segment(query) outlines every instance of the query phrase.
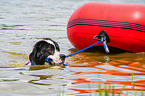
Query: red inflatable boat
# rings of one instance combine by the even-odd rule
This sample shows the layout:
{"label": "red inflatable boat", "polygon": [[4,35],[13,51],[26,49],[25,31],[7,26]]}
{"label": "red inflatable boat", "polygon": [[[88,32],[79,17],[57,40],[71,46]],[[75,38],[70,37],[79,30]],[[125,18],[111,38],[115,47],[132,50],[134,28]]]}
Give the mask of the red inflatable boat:
{"label": "red inflatable boat", "polygon": [[[107,40],[107,46],[109,46],[117,48],[128,51],[137,53],[138,52],[145,52],[145,5],[137,4],[119,4],[105,3],[95,2],[92,2],[88,3],[79,7],[71,16],[68,22],[67,28],[67,32],[68,38],[73,45],[75,47],[78,49],[82,49],[95,43],[96,42],[98,41],[94,40],[94,36],[102,34],[100,35],[102,35],[106,36]],[[100,44],[96,45],[97,46],[102,46],[101,42]]]}

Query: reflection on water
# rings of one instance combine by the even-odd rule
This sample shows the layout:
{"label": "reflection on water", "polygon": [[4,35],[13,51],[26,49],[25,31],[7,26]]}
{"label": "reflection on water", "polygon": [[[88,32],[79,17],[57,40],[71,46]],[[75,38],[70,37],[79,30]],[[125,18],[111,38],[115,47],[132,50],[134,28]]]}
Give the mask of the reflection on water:
{"label": "reflection on water", "polygon": [[[95,0],[34,0],[0,0],[0,96],[48,96],[58,96],[62,95],[69,96],[75,96],[79,95],[84,96],[89,96],[91,91],[92,95],[98,94],[99,88],[98,82],[101,84],[101,89],[104,89],[105,86],[114,88],[115,93],[118,94],[125,84],[125,87],[123,93],[126,94],[128,93],[128,96],[134,96],[132,95],[140,96],[142,89],[144,93],[145,91],[144,82],[145,84],[145,53],[136,54],[127,52],[114,54],[108,54],[104,53],[104,49],[102,52],[83,52],[71,57],[67,58],[65,63],[69,65],[65,69],[60,66],[56,66],[52,68],[47,68],[44,66],[39,67],[38,70],[32,70],[27,66],[23,66],[28,60],[28,56],[35,42],[41,39],[46,38],[51,38],[56,41],[60,45],[61,53],[66,54],[72,53],[77,51],[70,43],[67,38],[66,31],[67,22],[70,16],[74,11],[78,7],[88,2],[97,1]],[[145,0],[102,0],[97,0],[98,2],[124,3],[130,3],[145,4]],[[132,81],[132,71],[133,73],[134,90],[135,91],[131,90],[133,86]]]}
{"label": "reflection on water", "polygon": [[[136,91],[140,91],[140,95],[142,90],[143,91],[145,91],[145,63],[144,58],[145,60],[145,54],[143,53],[138,54],[130,53],[124,52],[126,53],[110,54],[109,54],[105,56],[104,54],[100,55],[97,54],[99,53],[83,52],[80,56],[72,58],[70,58],[70,61],[73,61],[74,64],[71,64],[71,67],[76,68],[85,68],[86,70],[68,70],[73,73],[71,74],[74,75],[78,75],[78,77],[80,78],[70,79],[74,81],[72,84],[77,86],[79,84],[83,85],[88,84],[98,84],[110,86],[111,85],[115,87],[114,89],[110,89],[115,91],[113,92],[115,93],[120,93],[120,92],[125,85],[124,91]],[[97,92],[99,91],[99,87],[94,86],[90,86],[93,88],[91,90],[87,88],[71,88],[70,90],[78,91],[77,95],[78,94],[82,94],[90,92]],[[88,75],[92,75],[91,79],[87,77]],[[79,77],[81,75],[85,76],[86,74],[86,77]],[[134,87],[134,89],[132,90],[132,87]],[[89,70],[90,68],[90,71],[85,71],[88,70]],[[133,73],[133,78],[132,75],[132,71]],[[134,85],[131,83],[134,82]],[[73,49],[72,52],[74,51]],[[108,91],[110,90],[109,88]],[[104,88],[103,86],[102,88]]]}

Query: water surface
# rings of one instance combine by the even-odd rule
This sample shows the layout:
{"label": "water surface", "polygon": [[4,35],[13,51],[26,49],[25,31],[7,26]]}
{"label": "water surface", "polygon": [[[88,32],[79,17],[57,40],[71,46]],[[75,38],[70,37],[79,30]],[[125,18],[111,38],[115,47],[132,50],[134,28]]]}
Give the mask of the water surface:
{"label": "water surface", "polygon": [[[127,52],[115,54],[107,54],[99,52],[83,52],[79,54],[74,57],[67,58],[66,63],[70,66],[66,68],[59,68],[58,66],[54,68],[45,69],[37,70],[29,70],[29,66],[23,66],[28,60],[28,56],[35,42],[41,39],[46,38],[51,38],[56,41],[57,41],[61,49],[61,53],[68,54],[72,53],[77,51],[70,43],[67,38],[66,30],[67,22],[71,14],[80,6],[88,2],[95,1],[102,2],[101,0],[36,0],[1,0],[0,3],[0,47],[0,95],[3,96],[51,96],[59,96],[64,94],[67,96],[72,96],[76,95],[87,96],[91,94],[93,95],[97,94],[99,88],[98,83],[100,83],[102,88],[105,86],[114,86],[115,93],[118,94],[125,84],[125,88],[122,95],[128,93],[128,96],[133,95],[139,96],[141,93],[141,89],[145,92],[145,53],[136,54]],[[145,4],[144,0],[108,0],[104,0],[103,2],[119,3],[124,3]],[[132,71],[134,76],[133,80],[135,84],[134,91],[131,90],[132,86],[131,84],[132,80]]]}

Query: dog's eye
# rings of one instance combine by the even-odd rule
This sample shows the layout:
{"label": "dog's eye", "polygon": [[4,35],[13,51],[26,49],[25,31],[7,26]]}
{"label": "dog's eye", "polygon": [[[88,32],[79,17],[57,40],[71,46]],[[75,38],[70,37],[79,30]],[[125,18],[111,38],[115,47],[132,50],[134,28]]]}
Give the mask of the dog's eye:
{"label": "dog's eye", "polygon": [[50,49],[49,52],[52,52],[52,49]]}
{"label": "dog's eye", "polygon": [[53,54],[53,50],[51,49],[49,49],[49,53],[52,54]]}
{"label": "dog's eye", "polygon": [[48,51],[51,55],[52,54],[54,53],[54,46],[49,46]]}

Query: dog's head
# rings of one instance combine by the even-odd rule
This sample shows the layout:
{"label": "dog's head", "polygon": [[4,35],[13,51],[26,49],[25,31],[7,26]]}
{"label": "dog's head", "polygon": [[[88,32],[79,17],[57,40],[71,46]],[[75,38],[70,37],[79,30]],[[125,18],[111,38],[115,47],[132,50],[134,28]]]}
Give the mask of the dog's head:
{"label": "dog's head", "polygon": [[38,65],[43,65],[45,64],[45,60],[46,58],[50,58],[51,60],[51,62],[49,62],[49,65],[52,66],[56,64],[60,64],[64,62],[65,58],[65,55],[61,54],[60,55],[60,50],[59,46],[56,42],[49,38],[47,38],[47,39],[39,41],[35,44],[33,49],[29,56],[30,62],[31,62],[31,66]]}

